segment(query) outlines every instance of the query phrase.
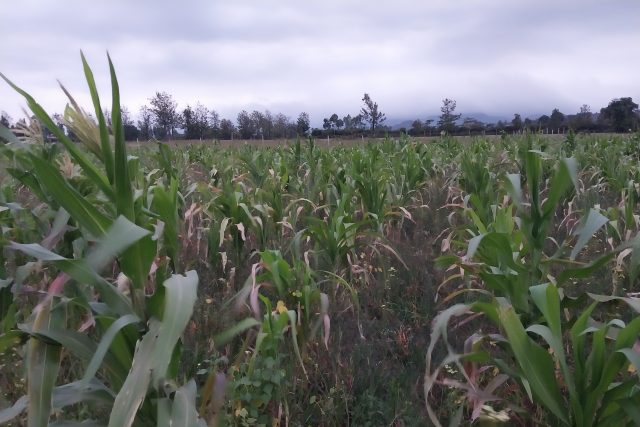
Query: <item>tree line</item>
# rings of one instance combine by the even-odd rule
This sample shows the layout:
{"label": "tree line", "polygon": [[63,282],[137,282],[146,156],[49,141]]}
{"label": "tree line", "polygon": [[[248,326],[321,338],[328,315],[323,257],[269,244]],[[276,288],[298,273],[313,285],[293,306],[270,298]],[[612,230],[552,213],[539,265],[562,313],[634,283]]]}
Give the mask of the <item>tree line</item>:
{"label": "tree line", "polygon": [[414,121],[409,129],[405,129],[406,133],[415,136],[425,136],[440,133],[467,135],[532,132],[555,133],[564,133],[570,130],[578,132],[630,132],[640,130],[640,112],[636,103],[629,96],[612,100],[606,107],[601,108],[599,112],[592,112],[589,105],[583,104],[576,114],[564,114],[558,108],[553,109],[549,115],[544,114],[537,118],[522,118],[521,114],[515,113],[511,121],[499,121],[495,123],[485,123],[472,117],[461,118],[461,114],[456,114],[456,100],[444,99],[439,120],[434,126],[433,119],[423,121],[419,119]]}
{"label": "tree line", "polygon": [[[363,106],[357,114],[340,116],[336,113],[322,120],[322,128],[311,128],[309,113],[301,112],[295,120],[284,114],[256,110],[250,111],[242,110],[234,120],[220,117],[218,112],[205,106],[198,102],[194,105],[189,104],[181,110],[171,95],[165,92],[156,92],[147,105],[141,106],[136,122],[126,107],[121,108],[125,139],[131,141],[182,139],[190,140],[283,139],[311,136],[319,137],[336,136],[374,136],[393,131],[390,127],[385,125],[386,115],[366,92],[362,98]],[[640,128],[640,115],[637,104],[629,97],[614,99],[598,112],[592,112],[589,105],[582,105],[576,114],[565,114],[556,109],[535,119],[523,118],[517,112],[511,121],[499,121],[495,123],[485,123],[472,117],[464,117],[456,112],[457,104],[454,99],[443,99],[439,119],[415,119],[409,128],[401,128],[395,133],[406,133],[413,136],[429,136],[445,134],[456,135],[469,135],[530,132],[563,133],[570,129],[580,132],[622,132],[635,131]],[[60,114],[54,114],[53,119],[71,138],[75,138],[67,124],[68,118]],[[15,125],[7,113],[1,112],[0,123],[8,127]],[[105,110],[105,118],[110,122],[109,112]]]}

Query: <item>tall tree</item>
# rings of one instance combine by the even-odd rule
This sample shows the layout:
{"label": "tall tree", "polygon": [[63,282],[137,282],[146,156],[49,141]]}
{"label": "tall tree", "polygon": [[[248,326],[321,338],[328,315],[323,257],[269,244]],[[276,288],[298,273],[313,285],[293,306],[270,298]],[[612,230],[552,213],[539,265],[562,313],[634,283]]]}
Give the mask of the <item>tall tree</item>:
{"label": "tall tree", "polygon": [[179,126],[180,122],[180,117],[177,111],[177,104],[171,95],[165,92],[156,92],[155,96],[150,99],[151,109],[155,125],[158,127],[162,134],[160,138],[172,138],[175,132],[175,128]]}
{"label": "tall tree", "polygon": [[232,121],[228,119],[224,118],[220,122],[219,137],[224,140],[232,139],[237,130]]}
{"label": "tall tree", "polygon": [[353,119],[349,113],[348,115],[343,117],[342,120],[346,131],[351,131],[353,127]]}
{"label": "tall tree", "polygon": [[637,129],[639,120],[637,114],[638,104],[634,103],[631,97],[624,97],[626,98],[615,99],[611,101],[607,107],[601,109],[602,116],[609,122],[612,129],[617,132],[624,132]]}
{"label": "tall tree", "polygon": [[138,122],[138,127],[140,132],[139,137],[143,140],[150,140],[153,136],[152,132],[153,118],[153,114],[150,108],[144,105],[140,108]]}
{"label": "tall tree", "polygon": [[0,114],[0,123],[7,128],[10,128],[12,125],[12,120],[10,116],[7,112],[3,111]]}
{"label": "tall tree", "polygon": [[136,140],[139,136],[139,130],[136,126],[134,122],[128,109],[124,106],[122,106],[121,109],[122,127],[123,125],[124,136],[126,141],[132,141]]}
{"label": "tall tree", "polygon": [[356,130],[364,130],[365,126],[365,121],[362,114],[359,114],[352,118],[352,128]]}
{"label": "tall tree", "polygon": [[310,121],[309,114],[305,112],[301,112],[298,117],[296,123],[296,130],[299,136],[306,136],[308,133],[310,129]]}
{"label": "tall tree", "polygon": [[550,123],[550,117],[547,115],[543,115],[539,117],[537,121],[540,128],[548,128]]}
{"label": "tall tree", "polygon": [[552,112],[549,119],[549,123],[548,126],[553,129],[558,129],[563,126],[565,118],[565,115],[558,110],[560,109],[555,108]]}
{"label": "tall tree", "polygon": [[208,112],[210,113],[209,124],[209,130],[213,138],[221,138],[221,121],[219,113],[212,109]]}
{"label": "tall tree", "polygon": [[462,128],[466,129],[469,135],[474,132],[480,132],[484,130],[485,129],[485,125],[479,120],[472,117],[466,117],[463,121]]}
{"label": "tall tree", "polygon": [[257,137],[264,138],[266,130],[265,128],[266,120],[265,114],[255,109],[250,116],[252,123],[254,131],[254,135]]}
{"label": "tall tree", "polygon": [[590,106],[584,103],[580,108],[579,114],[578,112],[573,119],[571,124],[574,129],[579,131],[588,130],[593,128],[593,115],[591,112]]}
{"label": "tall tree", "polygon": [[519,132],[523,127],[523,122],[520,114],[515,113],[517,114],[514,114],[514,117],[511,122],[512,125],[514,130],[517,132]]}
{"label": "tall tree", "polygon": [[424,132],[424,127],[423,122],[419,119],[415,119],[412,123],[411,127],[409,131],[409,135],[416,136],[422,136]]}
{"label": "tall tree", "polygon": [[182,116],[182,123],[184,127],[185,133],[185,139],[189,140],[193,140],[198,138],[198,134],[195,122],[195,115],[193,110],[188,104],[184,110],[183,109]]}
{"label": "tall tree", "polygon": [[198,102],[193,110],[193,117],[195,128],[196,138],[201,140],[205,138],[211,134],[210,129],[210,119],[209,121],[210,112],[205,106]]}
{"label": "tall tree", "polygon": [[373,102],[369,95],[365,93],[362,99],[365,105],[361,110],[361,114],[364,121],[369,124],[371,132],[374,133],[377,127],[386,120],[386,115],[379,111],[378,103]]}
{"label": "tall tree", "polygon": [[289,132],[291,128],[291,123],[289,117],[281,113],[275,115],[273,123],[273,132],[272,136],[275,138],[289,138]]}
{"label": "tall tree", "polygon": [[246,139],[253,138],[255,131],[252,118],[246,110],[242,110],[237,117],[237,129],[240,134],[241,138]]}
{"label": "tall tree", "polygon": [[438,121],[438,126],[440,130],[445,132],[449,134],[454,133],[456,128],[456,121],[460,119],[461,114],[454,114],[457,106],[456,101],[446,98],[442,100],[443,104],[441,108],[441,113],[440,117]]}

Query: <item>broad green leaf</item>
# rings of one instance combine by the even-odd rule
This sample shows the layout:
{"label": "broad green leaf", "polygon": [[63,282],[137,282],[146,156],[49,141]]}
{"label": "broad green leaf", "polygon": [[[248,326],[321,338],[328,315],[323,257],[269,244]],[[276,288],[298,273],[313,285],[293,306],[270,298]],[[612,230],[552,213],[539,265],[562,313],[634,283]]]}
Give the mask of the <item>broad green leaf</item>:
{"label": "broad green leaf", "polygon": [[[61,347],[57,345],[46,343],[36,338],[30,338],[28,345],[28,353],[26,362],[28,407],[28,423],[30,427],[48,427],[49,418],[53,408],[53,391],[60,367]],[[47,303],[39,306],[36,313],[33,325],[33,331],[37,333],[64,326],[65,319],[61,310],[53,308],[53,299]]]}
{"label": "broad green leaf", "polygon": [[98,421],[92,420],[87,420],[79,422],[80,421],[69,421],[59,420],[49,425],[51,427],[105,427],[106,425]]}
{"label": "broad green leaf", "polygon": [[547,217],[551,216],[557,208],[562,198],[573,184],[574,189],[578,183],[577,178],[578,168],[577,161],[573,158],[565,158],[560,161],[556,171],[551,181],[549,193],[546,201],[544,205],[544,216]]}
{"label": "broad green leaf", "polygon": [[167,192],[162,186],[156,186],[153,191],[153,209],[160,215],[160,219],[164,222],[163,237],[163,243],[174,266],[176,272],[180,271],[180,262],[179,229],[180,219],[178,213],[178,181],[175,179],[171,179],[170,186]]}
{"label": "broad green leaf", "polygon": [[105,267],[111,260],[136,243],[145,237],[151,235],[150,231],[138,226],[123,216],[119,216],[111,225],[104,236],[86,258],[88,265],[94,269],[99,270]]}
{"label": "broad green leaf", "polygon": [[292,339],[294,350],[299,362],[302,369],[306,376],[308,377],[301,355],[297,339],[296,316],[296,312],[293,310],[288,310],[287,314],[289,318],[290,324],[292,331]]}
{"label": "broad green leaf", "polygon": [[589,278],[595,272],[607,264],[612,259],[615,257],[615,253],[607,253],[580,267],[568,268],[561,271],[556,280],[559,286],[564,284],[571,279]]}
{"label": "broad green leaf", "polygon": [[107,179],[97,168],[76,146],[66,135],[63,130],[59,128],[40,105],[36,102],[34,98],[16,85],[0,72],[0,77],[6,81],[12,88],[26,99],[29,107],[37,118],[41,121],[66,148],[79,166],[84,170],[87,175],[108,197],[112,198],[113,192]]}
{"label": "broad green leaf", "polygon": [[583,332],[586,330],[588,321],[597,304],[595,301],[585,310],[582,313],[574,323],[570,330],[571,342],[572,344],[575,376],[576,388],[579,390],[585,390],[586,370],[585,364],[586,352],[586,336]]}
{"label": "broad green leaf", "polygon": [[14,347],[22,343],[26,338],[25,332],[17,330],[12,330],[0,335],[0,355],[9,349]]}
{"label": "broad green leaf", "polygon": [[20,398],[11,406],[7,408],[0,410],[0,424],[5,424],[12,420],[23,412],[27,408],[29,401],[26,395]]}
{"label": "broad green leaf", "polygon": [[184,331],[192,315],[197,295],[198,277],[196,271],[188,271],[185,276],[179,275],[174,275],[164,282],[165,292],[165,308],[163,314],[162,323],[156,343],[156,352],[151,365],[153,375],[154,385],[158,386],[161,380],[165,378],[171,359],[174,348]]}
{"label": "broad green leaf", "polygon": [[261,324],[254,318],[247,318],[235,323],[232,327],[214,336],[214,342],[217,348],[221,348],[232,339],[239,334],[251,328]]}
{"label": "broad green leaf", "polygon": [[9,143],[13,144],[22,145],[22,143],[13,133],[13,132],[6,127],[4,125],[0,124],[0,139],[3,139]]}
{"label": "broad green leaf", "polygon": [[198,279],[197,274],[193,271],[189,271],[186,276],[174,275],[164,283],[166,290],[165,307],[162,322],[152,317],[148,331],[137,345],[131,370],[115,400],[112,410],[109,425],[110,427],[131,426],[138,410],[144,400],[153,377],[153,383],[155,387],[160,387],[161,381],[166,379],[166,375],[175,347],[191,316],[196,298]]}
{"label": "broad green leaf", "polygon": [[199,427],[206,427],[205,421],[199,417],[196,407],[196,386],[195,381],[191,380],[175,392],[171,413],[170,426]]}
{"label": "broad green leaf", "polygon": [[156,345],[162,325],[159,320],[152,318],[149,323],[149,329],[142,339],[136,345],[136,350],[130,372],[115,399],[111,412],[109,423],[109,427],[130,427],[133,423],[138,410],[142,404],[146,396],[151,381],[152,365],[157,350]]}
{"label": "broad green leaf", "polygon": [[115,191],[115,197],[118,214],[124,216],[131,221],[135,221],[135,215],[133,199],[133,193],[129,173],[126,148],[120,108],[120,102],[119,87],[114,67],[110,57],[107,53],[110,71],[112,90],[112,126],[115,143],[114,150],[114,169]]}
{"label": "broad green leaf", "polygon": [[85,76],[90,92],[95,114],[98,120],[98,124],[100,132],[102,159],[107,173],[107,177],[110,184],[114,184],[114,164],[113,154],[109,140],[109,136],[97,89],[92,70],[88,64],[82,50],[81,53],[81,57]]}
{"label": "broad green leaf", "polygon": [[555,370],[553,362],[548,352],[530,339],[515,312],[512,306],[503,306],[499,308],[500,323],[506,334],[510,345],[522,372],[528,382],[535,397],[560,420],[564,423],[568,423],[565,406],[554,375]]}
{"label": "broad green leaf", "polygon": [[113,323],[111,325],[103,335],[100,342],[95,351],[85,371],[81,384],[88,384],[95,375],[102,364],[105,357],[116,335],[126,326],[140,321],[136,315],[126,315],[119,318]]}
{"label": "broad green leaf", "polygon": [[60,172],[48,162],[34,154],[31,158],[35,171],[39,178],[39,182],[46,188],[55,200],[58,203],[70,214],[72,218],[96,237],[102,236],[105,232],[109,224],[109,219],[64,180]]}
{"label": "broad green leaf", "polygon": [[111,405],[115,396],[113,392],[101,382],[96,379],[92,379],[91,381],[85,384],[80,381],[72,382],[55,388],[53,392],[53,407],[57,410],[82,402],[92,402],[104,405]]}
{"label": "broad green leaf", "polygon": [[573,261],[578,254],[599,229],[603,227],[610,220],[593,208],[589,212],[584,224],[576,234],[579,236],[577,241],[571,253],[570,259]]}
{"label": "broad green leaf", "polygon": [[634,367],[639,379],[640,381],[640,354],[638,354],[638,352],[631,348],[624,348],[616,351],[620,352],[625,355],[625,356]]}

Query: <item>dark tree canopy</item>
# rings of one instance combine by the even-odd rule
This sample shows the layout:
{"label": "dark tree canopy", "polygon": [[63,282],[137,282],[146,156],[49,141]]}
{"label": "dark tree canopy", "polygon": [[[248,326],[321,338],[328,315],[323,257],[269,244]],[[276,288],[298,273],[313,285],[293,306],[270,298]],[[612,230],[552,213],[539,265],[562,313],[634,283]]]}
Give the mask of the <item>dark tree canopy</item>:
{"label": "dark tree canopy", "polygon": [[637,129],[639,120],[636,112],[638,108],[638,104],[634,103],[631,97],[624,97],[626,98],[615,99],[611,101],[607,107],[601,109],[601,113],[605,120],[607,120],[615,132],[625,132],[631,130]]}
{"label": "dark tree canopy", "polygon": [[246,110],[242,110],[237,117],[237,128],[241,138],[248,139],[254,136],[255,131],[252,118]]}
{"label": "dark tree canopy", "polygon": [[150,108],[145,105],[140,108],[138,118],[139,137],[144,140],[150,140],[153,136],[153,114]]}
{"label": "dark tree canopy", "polygon": [[310,127],[310,121],[309,114],[305,112],[301,112],[297,119],[296,126],[296,128],[298,135],[305,136],[308,134]]}
{"label": "dark tree canopy", "polygon": [[438,126],[440,130],[450,134],[454,133],[456,128],[456,121],[460,119],[461,114],[455,114],[456,106],[457,106],[456,101],[446,98],[442,100],[443,104],[441,108],[441,113],[440,117],[438,121]]}
{"label": "dark tree canopy", "polygon": [[511,123],[514,129],[514,130],[519,131],[523,128],[523,122],[521,116],[522,115],[515,113]]}
{"label": "dark tree canopy", "polygon": [[565,115],[558,110],[560,109],[554,108],[549,118],[549,121],[548,126],[554,129],[560,128],[563,124],[565,119]]}
{"label": "dark tree canopy", "polygon": [[180,116],[177,111],[177,104],[171,95],[165,92],[157,92],[155,96],[150,99],[151,107],[151,111],[153,115],[154,123],[157,127],[161,135],[158,135],[161,139],[173,137],[175,130],[180,125]]}
{"label": "dark tree canopy", "polygon": [[386,120],[386,115],[379,111],[378,103],[373,102],[369,95],[366,92],[362,100],[365,105],[361,110],[361,114],[364,122],[368,123],[370,127],[371,132],[374,133],[377,127]]}

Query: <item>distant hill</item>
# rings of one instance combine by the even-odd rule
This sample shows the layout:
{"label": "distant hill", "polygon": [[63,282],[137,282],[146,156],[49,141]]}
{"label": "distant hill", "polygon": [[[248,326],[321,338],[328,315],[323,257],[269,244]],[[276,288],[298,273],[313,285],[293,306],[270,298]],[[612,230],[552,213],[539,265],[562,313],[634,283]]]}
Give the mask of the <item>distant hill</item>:
{"label": "distant hill", "polygon": [[[499,116],[475,112],[477,113],[462,113],[461,119],[457,122],[461,123],[465,118],[470,117],[474,118],[484,123],[495,123],[501,120],[504,121],[510,121],[512,117]],[[397,130],[403,128],[410,129],[414,120],[418,119],[418,117],[411,119],[403,118],[389,119],[384,123],[386,126],[390,126],[392,130]],[[433,125],[435,125],[439,119],[439,115],[431,115],[426,117],[419,117],[422,120],[428,119],[433,120]]]}

